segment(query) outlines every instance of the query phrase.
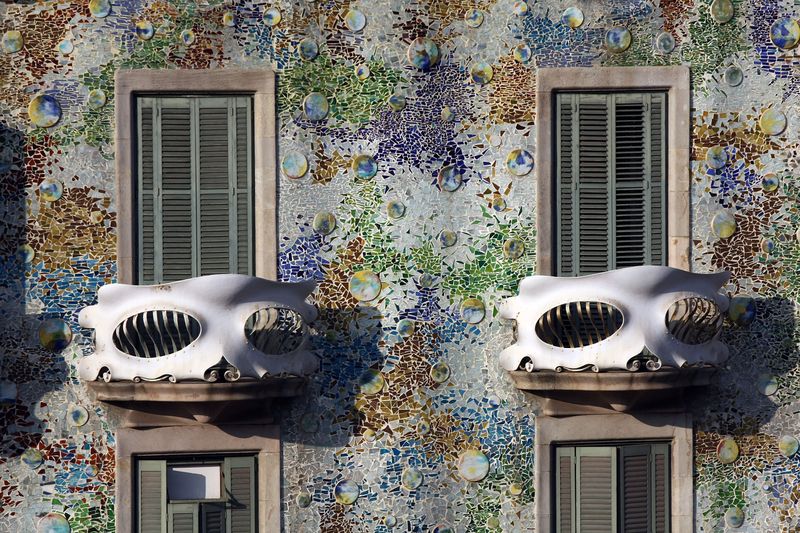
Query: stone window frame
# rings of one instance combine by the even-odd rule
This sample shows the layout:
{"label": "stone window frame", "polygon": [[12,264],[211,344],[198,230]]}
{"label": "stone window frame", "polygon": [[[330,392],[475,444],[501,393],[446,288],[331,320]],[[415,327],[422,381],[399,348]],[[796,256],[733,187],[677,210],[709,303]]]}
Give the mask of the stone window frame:
{"label": "stone window frame", "polygon": [[540,416],[535,417],[535,465],[534,469],[535,501],[535,531],[545,533],[555,530],[554,504],[555,500],[554,455],[556,446],[563,443],[576,446],[611,442],[662,441],[670,444],[670,522],[672,531],[693,531],[694,523],[693,446],[693,434],[692,417],[690,413],[646,414],[613,413],[605,414],[579,415],[563,418]]}
{"label": "stone window frame", "polygon": [[132,70],[118,70],[115,74],[115,152],[117,227],[117,278],[119,283],[136,284],[136,224],[134,199],[136,190],[135,151],[136,134],[135,97],[139,94],[177,95],[186,94],[247,94],[253,96],[253,115],[254,259],[256,276],[271,279],[277,279],[277,209],[275,75],[272,70],[258,69],[161,70],[136,69]]}
{"label": "stone window frame", "polygon": [[690,190],[691,123],[691,103],[690,70],[685,65],[660,67],[540,68],[537,73],[536,108],[536,151],[535,155],[536,185],[537,275],[555,275],[553,249],[554,245],[553,222],[555,214],[554,183],[555,160],[553,151],[555,140],[553,133],[555,114],[555,95],[560,92],[583,91],[614,91],[663,90],[667,92],[667,248],[667,265],[690,271],[691,249]]}
{"label": "stone window frame", "polygon": [[242,425],[230,426],[197,425],[180,427],[163,427],[148,429],[121,428],[117,430],[115,459],[116,463],[115,506],[116,533],[135,533],[137,521],[136,512],[136,461],[151,456],[182,456],[194,454],[208,454],[221,455],[249,453],[256,456],[257,490],[256,532],[281,531],[281,459],[280,428],[274,425]]}

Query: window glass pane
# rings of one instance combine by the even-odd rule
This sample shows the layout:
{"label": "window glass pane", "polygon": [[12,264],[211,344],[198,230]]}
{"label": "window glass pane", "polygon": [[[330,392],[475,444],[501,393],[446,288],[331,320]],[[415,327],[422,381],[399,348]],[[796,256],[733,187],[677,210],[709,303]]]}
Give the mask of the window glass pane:
{"label": "window glass pane", "polygon": [[182,500],[221,499],[221,465],[185,465],[183,466],[167,466],[167,488],[169,501]]}

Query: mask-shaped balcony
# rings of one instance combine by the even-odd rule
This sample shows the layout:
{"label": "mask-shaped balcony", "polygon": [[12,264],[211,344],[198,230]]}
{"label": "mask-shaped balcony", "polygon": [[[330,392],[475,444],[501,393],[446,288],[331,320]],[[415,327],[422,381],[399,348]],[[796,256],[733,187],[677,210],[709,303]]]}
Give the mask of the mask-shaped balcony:
{"label": "mask-shaped balcony", "polygon": [[309,349],[308,324],[316,318],[316,308],[304,301],[315,287],[315,282],[281,283],[243,275],[228,274],[199,277],[162,285],[144,286],[116,284],[99,289],[97,304],[82,310],[79,319],[81,326],[95,330],[95,352],[77,362],[79,376],[99,400],[123,409],[128,426],[162,425],[168,423],[272,420],[265,408],[272,399],[302,394],[308,376],[318,368],[318,359]]}
{"label": "mask-shaped balcony", "polygon": [[716,370],[728,357],[728,350],[719,338],[729,298],[717,292],[729,277],[729,273],[697,274],[669,267],[640,266],[581,277],[532,276],[521,281],[519,295],[505,301],[501,308],[502,316],[516,321],[516,342],[501,353],[501,364],[510,374],[517,388],[541,398],[544,415],[566,415],[594,412],[647,410],[651,412],[682,410],[687,389],[708,384]]}

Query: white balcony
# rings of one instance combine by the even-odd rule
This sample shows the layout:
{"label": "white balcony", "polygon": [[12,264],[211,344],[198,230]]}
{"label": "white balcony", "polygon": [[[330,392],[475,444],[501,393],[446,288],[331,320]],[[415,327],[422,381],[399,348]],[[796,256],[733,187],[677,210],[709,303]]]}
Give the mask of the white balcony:
{"label": "white balcony", "polygon": [[[668,267],[640,266],[575,278],[543,276],[528,277],[521,282],[518,296],[508,299],[501,305],[501,316],[516,321],[516,342],[500,354],[501,366],[510,373],[517,387],[562,403],[583,397],[582,402],[591,401],[592,391],[606,395],[598,402],[613,410],[628,410],[633,407],[631,391],[650,391],[649,400],[659,397],[653,391],[683,389],[708,383],[709,370],[719,366],[728,358],[728,348],[718,339],[729,298],[717,292],[729,277],[729,273],[699,274]],[[565,414],[563,407],[551,402],[552,410]]]}
{"label": "white balcony", "polygon": [[99,400],[134,410],[162,413],[181,406],[196,420],[210,421],[225,408],[226,403],[301,394],[306,377],[318,369],[318,358],[309,349],[309,325],[317,316],[316,308],[304,301],[315,287],[315,282],[281,283],[244,275],[226,274],[206,276],[155,286],[113,284],[102,287],[98,294],[98,304],[82,309],[79,319],[81,326],[95,330],[95,352],[77,362],[79,377],[92,389]]}

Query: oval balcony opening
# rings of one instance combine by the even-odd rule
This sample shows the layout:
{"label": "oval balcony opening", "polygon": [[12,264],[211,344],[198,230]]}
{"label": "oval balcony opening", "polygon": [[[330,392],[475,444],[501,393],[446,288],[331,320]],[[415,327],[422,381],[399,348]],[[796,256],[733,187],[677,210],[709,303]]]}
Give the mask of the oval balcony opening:
{"label": "oval balcony opening", "polygon": [[671,335],[684,344],[695,345],[705,344],[715,339],[721,330],[723,323],[723,316],[717,305],[713,301],[703,298],[691,297],[676,301],[671,305],[665,316],[665,325]]}
{"label": "oval balcony opening", "polygon": [[201,330],[199,322],[189,314],[173,310],[150,310],[135,314],[121,321],[116,327],[113,333],[113,341],[116,348],[122,352],[135,357],[146,358],[163,357],[180,351],[187,347],[200,336]]}
{"label": "oval balcony opening", "polygon": [[596,301],[572,301],[552,308],[543,314],[536,323],[536,335],[544,342],[552,346],[563,348],[580,348],[601,342],[611,336],[623,326],[623,315],[617,308],[610,304]]}
{"label": "oval balcony opening", "polygon": [[300,314],[290,309],[278,307],[261,308],[247,318],[245,325],[245,334],[250,343],[258,350],[267,355],[282,355],[290,353],[300,348],[305,338],[305,322]]}

